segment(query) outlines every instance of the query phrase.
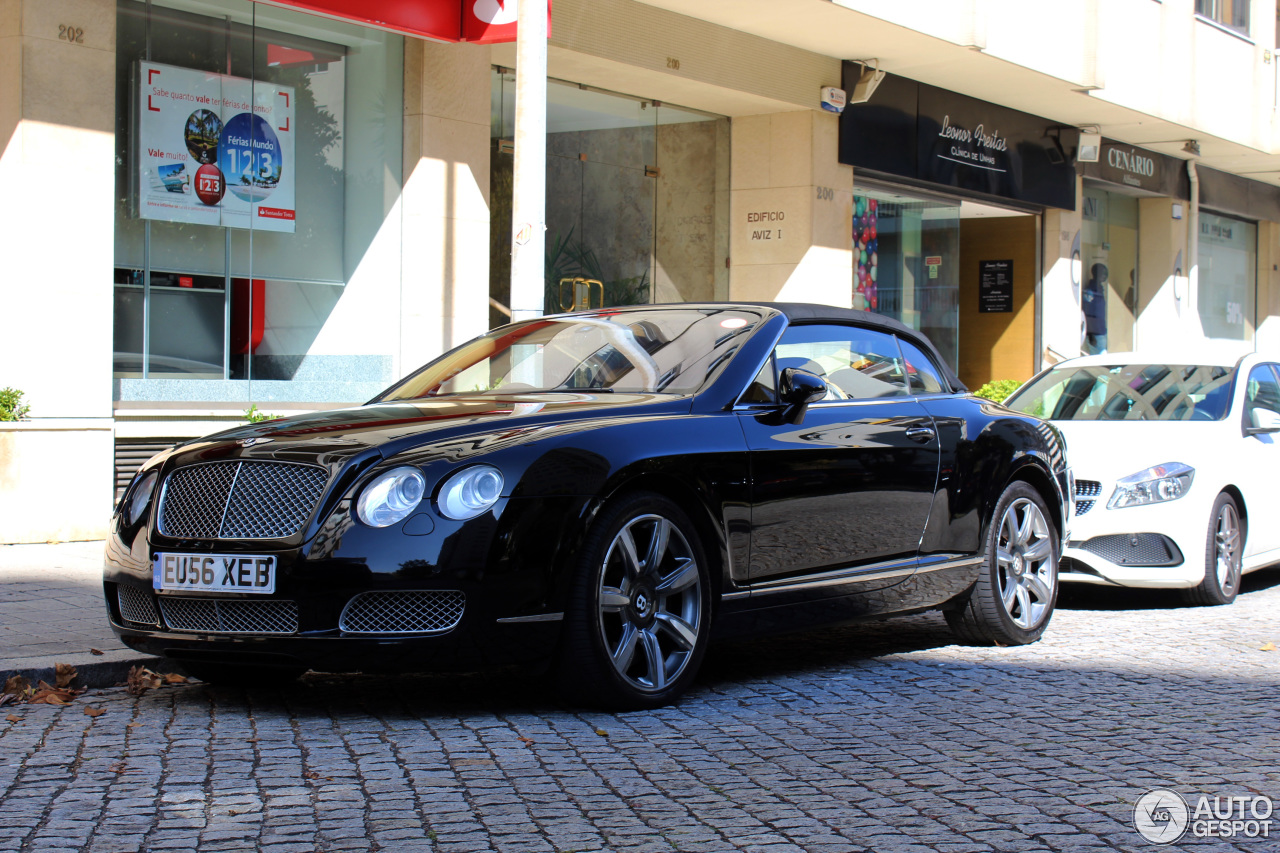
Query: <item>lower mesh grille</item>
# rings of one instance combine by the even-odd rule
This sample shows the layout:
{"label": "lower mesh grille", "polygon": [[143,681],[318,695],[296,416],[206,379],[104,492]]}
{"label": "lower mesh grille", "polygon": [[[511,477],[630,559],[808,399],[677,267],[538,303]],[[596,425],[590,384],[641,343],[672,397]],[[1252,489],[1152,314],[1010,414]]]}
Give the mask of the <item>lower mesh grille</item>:
{"label": "lower mesh grille", "polygon": [[293,634],[298,632],[298,606],[294,600],[269,600],[261,601],[229,599],[186,598],[161,596],[160,607],[166,623],[174,631],[238,634]]}
{"label": "lower mesh grille", "polygon": [[1082,549],[1117,564],[1135,566],[1164,566],[1181,564],[1183,557],[1173,540],[1161,534],[1149,533],[1109,535],[1092,538],[1081,545]]}
{"label": "lower mesh grille", "polygon": [[1075,503],[1075,512],[1076,516],[1082,516],[1092,509],[1096,502],[1093,500],[1077,500]]}
{"label": "lower mesh grille", "polygon": [[121,617],[126,621],[138,624],[159,626],[159,618],[155,607],[153,594],[147,591],[136,587],[120,584],[117,588],[118,594],[118,601]]}
{"label": "lower mesh grille", "polygon": [[344,609],[340,621],[340,627],[344,632],[366,634],[441,633],[452,629],[460,622],[465,606],[465,594],[460,591],[387,591],[363,593],[352,598]]}

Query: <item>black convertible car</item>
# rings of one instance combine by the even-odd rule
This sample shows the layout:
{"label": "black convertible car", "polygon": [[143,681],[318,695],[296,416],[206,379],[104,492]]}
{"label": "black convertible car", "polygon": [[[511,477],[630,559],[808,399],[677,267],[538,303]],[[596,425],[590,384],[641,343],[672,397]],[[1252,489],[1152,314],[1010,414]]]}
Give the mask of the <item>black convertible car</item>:
{"label": "black convertible car", "polygon": [[275,420],[184,443],[146,462],[118,503],[107,545],[104,590],[113,629],[133,649],[180,659],[194,676],[215,682],[291,677],[305,671],[450,670],[495,665],[544,666],[570,700],[614,707],[650,707],[671,701],[689,686],[712,637],[791,629],[938,608],[962,640],[1016,645],[1040,638],[1057,597],[1057,567],[1072,502],[1063,442],[1054,426],[969,396],[926,339],[901,324],[863,312],[812,305],[717,303],[643,306],[547,317],[501,327],[442,356],[363,406]]}

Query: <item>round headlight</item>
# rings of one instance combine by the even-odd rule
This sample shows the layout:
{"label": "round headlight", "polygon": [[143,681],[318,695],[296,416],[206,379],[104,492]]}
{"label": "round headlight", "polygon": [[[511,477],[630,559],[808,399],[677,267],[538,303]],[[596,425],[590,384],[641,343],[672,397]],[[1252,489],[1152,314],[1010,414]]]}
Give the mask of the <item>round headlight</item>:
{"label": "round headlight", "polygon": [[135,525],[145,512],[149,504],[157,479],[157,474],[154,470],[146,474],[135,486],[130,497],[126,512],[129,526]]}
{"label": "round headlight", "polygon": [[373,527],[387,527],[407,517],[419,504],[425,492],[425,480],[416,467],[400,467],[383,474],[372,481],[362,492],[357,502],[357,513],[361,521]]}
{"label": "round headlight", "polygon": [[505,478],[498,469],[488,465],[478,465],[461,470],[449,477],[441,487],[437,500],[439,511],[446,517],[456,520],[464,520],[476,517],[491,508],[501,496]]}

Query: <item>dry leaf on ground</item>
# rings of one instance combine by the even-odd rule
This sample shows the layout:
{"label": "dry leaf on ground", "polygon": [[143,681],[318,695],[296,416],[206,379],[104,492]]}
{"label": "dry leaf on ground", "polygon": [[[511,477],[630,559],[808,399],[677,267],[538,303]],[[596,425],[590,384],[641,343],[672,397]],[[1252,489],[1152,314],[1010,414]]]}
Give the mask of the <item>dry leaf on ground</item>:
{"label": "dry leaf on ground", "polygon": [[7,679],[3,691],[0,692],[6,695],[12,695],[22,699],[31,692],[31,688],[29,680],[18,674]]}
{"label": "dry leaf on ground", "polygon": [[106,712],[106,708],[98,708],[86,706],[84,709],[85,714],[93,718],[97,718]]}
{"label": "dry leaf on ground", "polygon": [[84,689],[61,688],[50,685],[46,682],[40,681],[35,691],[27,701],[31,704],[40,704],[63,705],[68,704],[82,693]]}
{"label": "dry leaf on ground", "polygon": [[64,663],[57,663],[55,669],[55,679],[57,688],[63,688],[67,687],[74,681],[78,674],[76,669],[72,665]]}
{"label": "dry leaf on ground", "polygon": [[1275,642],[1268,642],[1259,648],[1262,651],[1275,651],[1277,648]]}
{"label": "dry leaf on ground", "polygon": [[164,684],[168,685],[183,684],[188,683],[189,679],[187,677],[174,673],[167,673],[163,675]]}
{"label": "dry leaf on ground", "polygon": [[535,740],[527,737],[519,736],[518,740],[523,743],[527,746],[535,743]]}
{"label": "dry leaf on ground", "polygon": [[9,722],[14,723],[20,722],[23,718],[17,715],[11,714],[6,717]]}
{"label": "dry leaf on ground", "polygon": [[105,652],[99,649],[91,647],[89,651],[92,655],[97,656],[101,656],[105,655]]}
{"label": "dry leaf on ground", "polygon": [[163,682],[161,677],[156,673],[141,665],[135,665],[130,669],[127,679],[126,692],[135,696],[141,696],[151,689],[160,687]]}

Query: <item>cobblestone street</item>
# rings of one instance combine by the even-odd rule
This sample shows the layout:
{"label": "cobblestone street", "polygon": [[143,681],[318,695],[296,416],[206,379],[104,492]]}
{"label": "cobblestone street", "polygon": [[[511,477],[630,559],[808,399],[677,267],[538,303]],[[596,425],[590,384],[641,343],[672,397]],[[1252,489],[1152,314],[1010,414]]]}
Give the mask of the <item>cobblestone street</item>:
{"label": "cobblestone street", "polygon": [[[618,715],[564,710],[534,679],[310,676],[288,688],[241,691],[190,684],[154,689],[137,698],[120,688],[91,690],[68,706],[23,705],[0,708],[0,850],[115,851],[559,851],[896,851],[1066,851],[1154,849],[1131,826],[1133,802],[1147,788],[1168,788],[1185,795],[1280,797],[1280,651],[1263,650],[1280,639],[1280,571],[1247,578],[1244,595],[1230,608],[1180,608],[1170,595],[1070,589],[1044,641],[1030,647],[977,649],[955,645],[937,614],[713,648],[699,683],[677,707]],[[1170,849],[1280,851],[1280,838],[1197,840],[1188,835]]]}

